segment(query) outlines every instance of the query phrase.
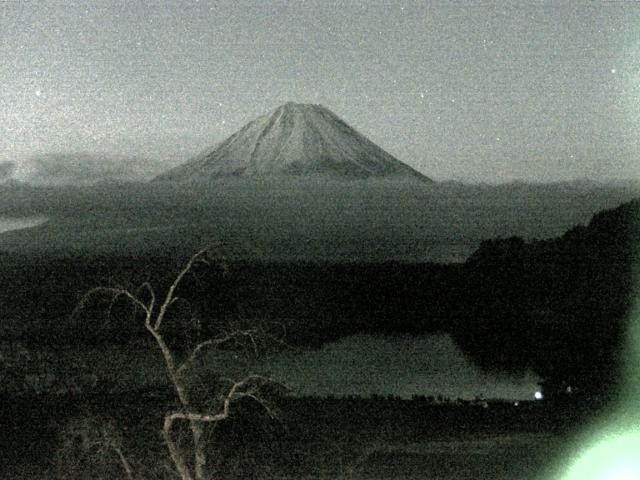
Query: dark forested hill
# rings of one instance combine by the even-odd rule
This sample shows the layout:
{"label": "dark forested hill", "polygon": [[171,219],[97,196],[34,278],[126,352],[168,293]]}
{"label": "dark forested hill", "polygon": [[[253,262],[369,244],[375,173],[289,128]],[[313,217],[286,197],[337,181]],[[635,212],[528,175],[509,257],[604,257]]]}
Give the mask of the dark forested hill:
{"label": "dark forested hill", "polygon": [[633,282],[634,270],[638,266],[640,241],[640,201],[636,200],[596,214],[587,226],[577,226],[558,238],[528,243],[517,237],[485,241],[464,265],[461,281],[465,291],[462,312],[454,329],[457,341],[480,363],[490,368],[532,367],[551,383],[580,385],[582,389],[598,391],[615,382],[622,354],[627,318],[632,302],[639,296]]}

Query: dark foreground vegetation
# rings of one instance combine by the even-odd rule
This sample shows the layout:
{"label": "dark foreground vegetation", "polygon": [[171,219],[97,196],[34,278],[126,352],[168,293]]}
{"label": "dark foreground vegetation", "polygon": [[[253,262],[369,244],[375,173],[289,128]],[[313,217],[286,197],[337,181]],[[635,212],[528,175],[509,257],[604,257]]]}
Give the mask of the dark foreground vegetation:
{"label": "dark foreground vegetation", "polygon": [[[506,402],[435,403],[420,397],[409,400],[394,398],[306,398],[282,397],[273,401],[278,413],[275,419],[268,418],[254,403],[243,402],[228,420],[207,431],[210,478],[296,479],[305,478],[346,478],[535,479],[564,452],[561,447],[593,415],[588,405],[577,403],[566,404],[523,402],[518,405]],[[138,479],[165,479],[176,478],[159,433],[162,413],[175,402],[166,392],[132,392],[115,396],[2,398],[0,455],[4,461],[2,474],[6,478],[36,478],[95,479],[126,478],[120,461],[113,451],[89,440],[107,426]]]}
{"label": "dark foreground vegetation", "polygon": [[[436,405],[426,399],[298,399],[266,391],[277,419],[268,418],[263,403],[240,398],[229,419],[206,426],[208,471],[230,478],[452,478],[523,479],[540,477],[540,466],[559,453],[553,448],[616,396],[628,314],[635,296],[633,281],[638,260],[640,200],[595,215],[591,222],[550,240],[526,241],[518,237],[487,240],[462,264],[408,263],[353,263],[226,261],[196,264],[175,291],[177,299],[160,331],[178,358],[199,342],[221,334],[220,326],[238,329],[275,325],[278,337],[291,346],[311,348],[354,333],[450,333],[472,359],[488,370],[517,371],[530,368],[543,378],[546,403]],[[148,290],[137,288],[149,281],[159,293],[168,290],[185,259],[169,249],[158,249],[143,256],[88,253],[73,256],[8,253],[2,257],[0,302],[4,316],[0,334],[3,344],[0,371],[3,388],[0,447],[8,478],[118,478],[177,478],[159,431],[168,408],[183,408],[169,392],[124,392],[95,380],[90,388],[79,388],[75,395],[20,390],[27,382],[46,383],[47,372],[39,372],[37,362],[22,362],[20,358],[45,346],[51,356],[71,345],[90,351],[109,344],[135,349],[151,339],[138,310],[124,297],[93,297],[82,302],[81,312],[76,308],[88,290],[99,285],[125,289],[143,299],[139,306],[152,305]],[[189,435],[184,423],[174,429],[176,444],[188,450]],[[83,365],[72,365],[80,379]],[[206,394],[196,406],[206,408]],[[21,371],[24,364],[37,371]]]}

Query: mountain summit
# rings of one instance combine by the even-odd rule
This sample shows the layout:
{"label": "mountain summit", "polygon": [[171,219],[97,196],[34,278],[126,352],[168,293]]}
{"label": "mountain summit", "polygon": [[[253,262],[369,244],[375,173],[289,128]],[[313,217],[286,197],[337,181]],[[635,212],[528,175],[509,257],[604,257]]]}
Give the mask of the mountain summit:
{"label": "mountain summit", "polygon": [[348,178],[389,177],[402,177],[431,181],[429,179],[383,150],[351,127],[324,106],[289,102],[279,107],[269,114],[258,117],[215,147],[157,177],[156,180],[175,181],[200,181],[204,179],[228,176],[242,176],[321,175]]}

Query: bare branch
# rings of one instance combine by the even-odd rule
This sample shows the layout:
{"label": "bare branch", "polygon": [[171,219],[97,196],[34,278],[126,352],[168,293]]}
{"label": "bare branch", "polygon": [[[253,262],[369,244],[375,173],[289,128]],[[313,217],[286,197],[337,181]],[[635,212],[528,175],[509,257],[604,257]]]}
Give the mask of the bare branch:
{"label": "bare branch", "polygon": [[237,393],[237,398],[241,398],[244,397],[249,398],[253,400],[262,406],[265,411],[266,411],[270,418],[276,418],[276,414],[272,406],[267,402],[263,399],[252,393],[245,392]]}
{"label": "bare branch", "polygon": [[156,299],[155,292],[153,288],[149,282],[145,282],[140,285],[139,289],[139,291],[143,290],[147,290],[150,296],[150,300],[148,306],[149,313],[152,314],[155,307]]}
{"label": "bare branch", "polygon": [[126,289],[110,287],[97,287],[92,289],[83,296],[72,313],[72,317],[78,315],[81,310],[85,308],[90,299],[101,294],[112,297],[112,305],[118,298],[123,296],[127,298],[136,306],[140,308],[149,316],[151,312],[148,305],[146,304],[136,296]]}
{"label": "bare branch", "polygon": [[258,356],[258,346],[254,336],[253,333],[251,333],[246,336],[249,338],[249,339],[253,348],[254,355]]}
{"label": "bare branch", "polygon": [[168,421],[170,426],[174,421],[179,419],[200,422],[218,422],[228,418],[232,401],[242,398],[250,398],[263,405],[270,415],[273,413],[264,400],[257,397],[255,390],[242,390],[246,387],[256,387],[256,383],[277,383],[264,376],[252,374],[247,376],[241,380],[234,382],[223,401],[222,410],[218,413],[214,414],[208,413],[200,413],[184,411],[168,413],[165,417],[165,427]]}
{"label": "bare branch", "polygon": [[261,337],[269,340],[275,344],[280,346],[287,350],[295,351],[300,353],[301,349],[285,341],[286,335],[287,334],[286,327],[282,322],[278,322],[274,324],[282,328],[282,333],[276,334],[270,333],[264,330],[261,330]]}
{"label": "bare branch", "polygon": [[196,261],[200,260],[206,262],[201,257],[208,251],[204,249],[192,256],[185,266],[180,272],[169,288],[164,301],[161,306],[154,325],[154,329],[157,330],[160,328],[168,307],[174,302],[174,294],[176,289],[179,285],[184,277],[192,268]]}
{"label": "bare branch", "polygon": [[176,376],[181,377],[184,373],[191,365],[194,361],[200,351],[204,348],[215,343],[213,340],[208,340],[198,344],[191,352],[187,358],[176,370]]}
{"label": "bare branch", "polygon": [[119,447],[114,447],[114,451],[118,457],[122,466],[125,471],[128,480],[133,480],[133,471],[131,466],[129,462]]}
{"label": "bare branch", "polygon": [[246,330],[242,330],[234,331],[200,343],[192,350],[188,356],[176,370],[176,376],[181,377],[185,372],[190,367],[197,357],[201,350],[209,346],[220,346],[232,341],[236,341],[242,337],[249,337],[257,352],[257,345],[253,336],[257,333],[257,329],[248,329]]}

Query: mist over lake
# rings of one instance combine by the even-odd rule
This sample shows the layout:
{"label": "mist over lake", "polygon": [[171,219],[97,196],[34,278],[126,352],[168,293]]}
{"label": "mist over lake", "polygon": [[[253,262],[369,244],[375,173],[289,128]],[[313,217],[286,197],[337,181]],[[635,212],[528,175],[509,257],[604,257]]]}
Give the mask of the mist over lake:
{"label": "mist over lake", "polygon": [[46,217],[40,216],[16,217],[6,216],[2,215],[4,216],[0,216],[0,233],[34,227],[44,224],[48,220]]}
{"label": "mist over lake", "polygon": [[487,238],[515,236],[542,239],[561,235],[575,225],[587,223],[592,215],[600,210],[613,207],[638,195],[640,187],[634,184],[583,183],[476,185],[453,183],[422,184],[387,180],[342,180],[292,176],[284,178],[226,178],[195,185],[172,184],[167,182],[112,184],[106,183],[93,186],[36,186],[11,184],[0,187],[0,215],[11,218],[49,218],[49,222],[34,229],[15,231],[0,236],[0,248],[5,251],[65,254],[72,251],[78,254],[96,252],[144,255],[151,251],[170,248],[186,257],[206,245],[224,243],[226,256],[285,261],[352,261],[462,262]]}

